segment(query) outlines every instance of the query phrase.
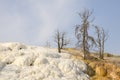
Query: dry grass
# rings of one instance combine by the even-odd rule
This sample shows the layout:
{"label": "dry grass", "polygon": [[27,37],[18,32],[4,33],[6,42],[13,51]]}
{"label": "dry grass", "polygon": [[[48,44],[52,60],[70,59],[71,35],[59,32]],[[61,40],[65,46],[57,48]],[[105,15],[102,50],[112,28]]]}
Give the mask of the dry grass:
{"label": "dry grass", "polygon": [[110,54],[104,54],[106,55],[104,60],[102,60],[96,57],[96,53],[95,55],[93,54],[91,54],[89,59],[88,60],[84,60],[82,56],[83,53],[81,53],[83,52],[72,48],[68,48],[64,50],[73,55],[73,59],[82,60],[88,65],[88,69],[87,73],[90,77],[91,80],[120,80],[120,58],[119,56],[115,56]]}

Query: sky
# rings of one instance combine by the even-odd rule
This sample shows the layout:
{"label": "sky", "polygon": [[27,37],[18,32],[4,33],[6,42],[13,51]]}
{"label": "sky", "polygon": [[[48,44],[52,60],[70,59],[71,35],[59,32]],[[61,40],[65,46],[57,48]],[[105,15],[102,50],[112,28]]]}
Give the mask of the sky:
{"label": "sky", "polygon": [[78,42],[77,41],[74,34],[75,25],[77,24],[81,24],[81,22],[80,18],[78,14],[79,13],[85,9],[93,10],[93,16],[95,19],[93,23],[98,26],[102,27],[108,32],[109,36],[108,40],[105,43],[105,51],[108,52],[118,54],[120,55],[120,36],[119,38],[120,30],[120,8],[120,0],[0,0],[0,42],[20,42],[33,45],[46,45],[44,44],[48,41],[52,44],[50,45],[55,45],[53,37],[55,33],[55,32],[58,28],[61,31],[65,31],[71,42],[70,46],[71,45],[76,45],[74,44]]}

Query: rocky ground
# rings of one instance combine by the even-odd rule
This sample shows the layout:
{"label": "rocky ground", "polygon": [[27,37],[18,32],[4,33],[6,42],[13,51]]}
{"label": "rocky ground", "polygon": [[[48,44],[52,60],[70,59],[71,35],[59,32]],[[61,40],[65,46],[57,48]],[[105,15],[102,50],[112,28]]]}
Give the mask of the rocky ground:
{"label": "rocky ground", "polygon": [[72,58],[71,54],[65,53],[61,53],[61,54],[56,51],[56,50],[48,48],[41,47],[35,46],[29,46],[24,44],[18,43],[1,43],[0,46],[0,80],[89,80],[90,78],[87,74],[87,65],[81,60],[76,60]]}
{"label": "rocky ground", "polygon": [[63,53],[58,53],[56,49],[53,49],[35,46],[31,46],[19,43],[0,43],[0,80],[120,80],[120,57],[118,56],[112,56],[108,55],[104,57],[106,58],[103,60],[97,58],[96,55],[92,54],[91,55],[90,59],[86,60],[83,59],[82,55],[82,51],[81,51],[71,48],[66,49],[61,52]]}

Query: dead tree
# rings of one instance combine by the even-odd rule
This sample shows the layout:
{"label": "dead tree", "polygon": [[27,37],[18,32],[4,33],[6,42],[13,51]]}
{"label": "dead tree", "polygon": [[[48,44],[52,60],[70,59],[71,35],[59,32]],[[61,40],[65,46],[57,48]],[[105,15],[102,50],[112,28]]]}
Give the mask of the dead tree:
{"label": "dead tree", "polygon": [[79,14],[79,15],[81,19],[82,20],[81,25],[76,25],[75,31],[75,35],[78,41],[77,45],[80,47],[81,47],[82,51],[83,49],[84,59],[87,59],[89,56],[89,51],[90,47],[92,47],[94,45],[95,41],[93,37],[89,35],[88,31],[90,26],[91,21],[89,21],[89,19],[92,14],[93,13],[88,10],[86,10],[80,13]]}
{"label": "dead tree", "polygon": [[70,40],[68,39],[66,39],[66,33],[65,32],[61,32],[61,47],[60,48],[62,49],[70,43]]}
{"label": "dead tree", "polygon": [[55,38],[55,43],[57,43],[58,52],[61,53],[60,44],[60,32],[57,30],[55,34],[54,40]]}
{"label": "dead tree", "polygon": [[106,33],[104,29],[97,26],[95,26],[97,37],[96,42],[99,53],[99,57],[100,59],[104,59],[104,46],[105,42],[108,38],[108,33]]}
{"label": "dead tree", "polygon": [[70,41],[67,39],[66,38],[66,33],[64,32],[59,32],[59,30],[57,30],[55,34],[54,40],[55,38],[55,43],[57,43],[58,52],[61,53],[61,49],[62,49],[69,44]]}

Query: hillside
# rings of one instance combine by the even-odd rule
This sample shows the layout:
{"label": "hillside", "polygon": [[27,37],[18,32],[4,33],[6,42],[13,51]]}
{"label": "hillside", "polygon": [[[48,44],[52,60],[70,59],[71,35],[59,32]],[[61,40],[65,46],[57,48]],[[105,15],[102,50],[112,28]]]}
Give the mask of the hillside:
{"label": "hillside", "polygon": [[107,57],[105,53],[105,60],[100,60],[102,59],[97,58],[96,54],[91,53],[91,55],[90,59],[86,60],[83,59],[82,55],[82,51],[81,51],[71,48],[66,49],[62,50],[62,53],[58,53],[57,50],[58,49],[47,48],[43,47],[26,45],[21,43],[0,43],[0,80],[120,80],[120,57],[108,54],[107,53]]}
{"label": "hillside", "polygon": [[87,70],[87,65],[81,60],[75,60],[73,59],[71,54],[63,53],[56,53],[58,52],[54,49],[47,48],[35,46],[31,46],[20,43],[0,43],[0,80],[89,80],[89,76],[85,73]]}
{"label": "hillside", "polygon": [[107,54],[103,55],[106,57],[104,58],[106,59],[102,60],[96,57],[99,56],[93,53],[90,54],[90,59],[86,60],[85,61],[81,55],[83,54],[82,51],[77,50],[73,48],[69,48],[64,50],[63,51],[63,52],[67,52],[71,54],[72,54],[73,58],[76,60],[80,60],[84,61],[87,65],[87,73],[90,77],[90,80],[120,80],[120,56],[110,55],[112,54]]}

